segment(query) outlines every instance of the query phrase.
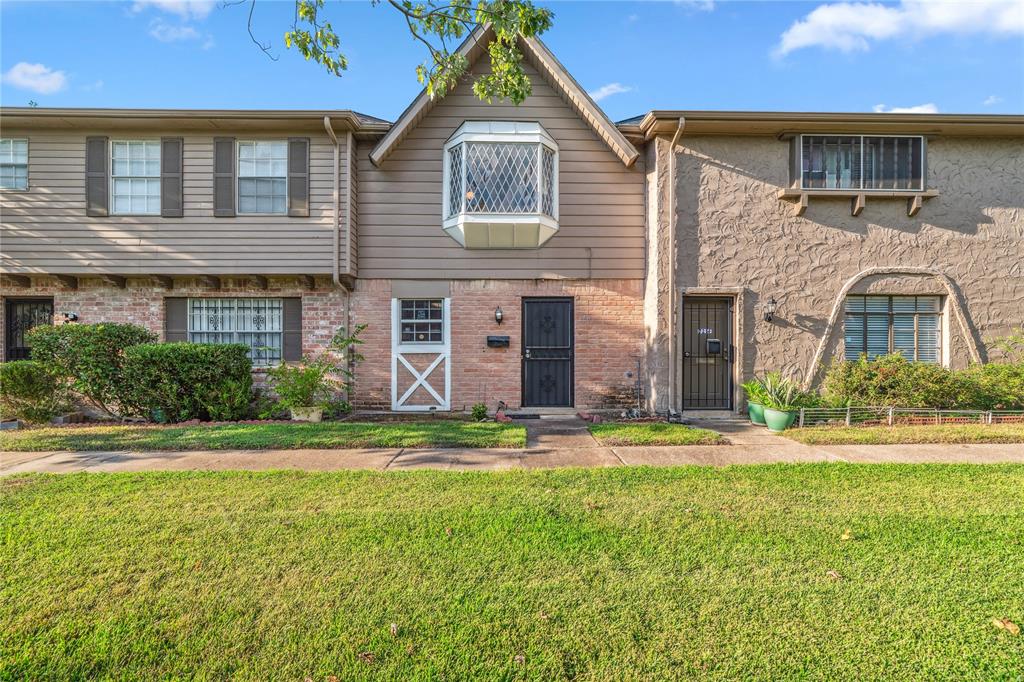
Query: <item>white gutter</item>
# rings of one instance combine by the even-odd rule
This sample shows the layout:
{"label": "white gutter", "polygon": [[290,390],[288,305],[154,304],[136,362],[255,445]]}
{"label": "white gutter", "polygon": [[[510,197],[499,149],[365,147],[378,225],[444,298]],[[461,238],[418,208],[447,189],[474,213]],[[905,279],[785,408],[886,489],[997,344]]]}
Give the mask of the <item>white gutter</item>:
{"label": "white gutter", "polygon": [[669,154],[669,231],[670,262],[668,270],[669,308],[670,312],[669,317],[670,330],[669,337],[669,414],[676,410],[676,391],[677,373],[676,350],[676,336],[679,330],[677,323],[676,271],[678,256],[678,249],[676,241],[676,227],[678,210],[676,204],[676,145],[683,132],[685,125],[685,118],[680,117],[670,145]]}

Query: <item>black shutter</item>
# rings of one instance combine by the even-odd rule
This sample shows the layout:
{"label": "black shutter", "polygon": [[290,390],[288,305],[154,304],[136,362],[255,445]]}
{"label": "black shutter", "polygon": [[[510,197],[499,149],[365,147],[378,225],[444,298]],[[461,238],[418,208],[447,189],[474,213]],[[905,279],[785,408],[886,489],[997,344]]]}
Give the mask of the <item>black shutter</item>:
{"label": "black shutter", "polygon": [[236,215],[235,202],[235,138],[215,137],[214,142],[214,217],[232,217]]}
{"label": "black shutter", "polygon": [[288,215],[294,217],[309,217],[309,138],[289,138],[288,143]]}
{"label": "black shutter", "polygon": [[282,356],[285,361],[297,361],[302,359],[302,298],[284,298],[282,303],[283,311],[283,341]]}
{"label": "black shutter", "polygon": [[183,217],[183,138],[161,138],[161,217]]}
{"label": "black shutter", "polygon": [[86,178],[86,211],[88,216],[109,216],[108,167],[108,137],[86,137],[86,158],[85,162]]}
{"label": "black shutter", "polygon": [[188,341],[187,314],[187,298],[165,298],[164,342]]}

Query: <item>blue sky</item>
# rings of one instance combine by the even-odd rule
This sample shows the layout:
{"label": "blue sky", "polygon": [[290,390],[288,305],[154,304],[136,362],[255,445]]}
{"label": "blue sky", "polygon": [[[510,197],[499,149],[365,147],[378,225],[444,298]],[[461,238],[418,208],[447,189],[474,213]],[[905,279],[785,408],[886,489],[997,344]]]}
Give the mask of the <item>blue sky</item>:
{"label": "blue sky", "polygon": [[[555,27],[542,38],[584,87],[601,97],[601,104],[616,121],[654,108],[819,111],[867,111],[900,108],[948,113],[1024,113],[1024,2],[999,0],[947,3],[912,0],[882,4],[692,0],[679,2],[537,2],[555,10]],[[393,120],[419,91],[413,68],[424,56],[395,11],[384,5],[328,0],[327,13],[341,37],[351,64],[340,80],[284,48],[281,38],[294,10],[290,1],[257,0],[254,29],[258,37],[272,43],[278,61],[271,61],[252,44],[246,30],[247,6],[223,6],[210,0],[135,0],[122,2],[0,2],[0,71],[4,72],[0,103],[10,106],[36,101],[41,106],[217,108],[349,108]]]}

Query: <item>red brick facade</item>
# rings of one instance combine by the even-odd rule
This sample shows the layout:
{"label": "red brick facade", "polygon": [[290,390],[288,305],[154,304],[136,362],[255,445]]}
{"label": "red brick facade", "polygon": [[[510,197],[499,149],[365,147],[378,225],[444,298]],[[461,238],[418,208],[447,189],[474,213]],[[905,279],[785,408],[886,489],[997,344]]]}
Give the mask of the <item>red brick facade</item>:
{"label": "red brick facade", "polygon": [[[575,405],[582,408],[634,405],[637,370],[643,347],[642,282],[635,280],[475,280],[451,282],[451,409],[459,411],[483,401],[492,410],[500,399],[515,408],[521,402],[521,298],[539,296],[573,297],[575,320]],[[78,289],[67,289],[50,277],[34,277],[30,288],[4,287],[0,293],[5,297],[52,296],[58,324],[66,312],[75,312],[80,323],[127,322],[143,326],[162,336],[164,323],[164,298],[174,296],[298,296],[302,298],[303,352],[310,355],[323,348],[337,329],[347,325],[346,304],[351,299],[352,324],[366,324],[360,351],[366,358],[357,370],[354,403],[364,409],[391,410],[391,280],[358,280],[351,296],[322,278],[311,291],[293,277],[271,277],[267,289],[256,288],[246,279],[223,278],[218,291],[197,282],[177,279],[172,290],[144,278],[129,278],[126,288],[117,288],[98,279],[81,278]],[[509,348],[488,348],[487,335],[510,336]],[[494,310],[500,305],[505,316],[501,326],[494,321]],[[444,384],[442,371],[430,377],[435,389]]]}

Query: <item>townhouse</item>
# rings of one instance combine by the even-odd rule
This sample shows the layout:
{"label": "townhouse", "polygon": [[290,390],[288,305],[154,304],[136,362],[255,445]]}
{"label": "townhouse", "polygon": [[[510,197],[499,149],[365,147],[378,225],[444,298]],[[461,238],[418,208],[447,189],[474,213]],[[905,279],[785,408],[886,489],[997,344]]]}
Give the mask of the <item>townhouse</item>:
{"label": "townhouse", "polygon": [[[987,359],[990,341],[1024,324],[1024,116],[753,113],[749,112],[658,111],[613,124],[539,40],[521,44],[534,91],[522,105],[480,102],[468,80],[438,101],[421,94],[394,123],[351,111],[189,111],[4,108],[0,113],[0,289],[5,359],[29,356],[23,333],[35,324],[117,321],[146,325],[165,340],[248,343],[258,368],[315,354],[340,326],[367,325],[353,399],[360,409],[462,411],[477,402],[538,409],[643,406],[659,412],[740,408],[739,383],[757,372],[778,369],[813,384],[830,358],[899,351],[916,360],[958,366]],[[487,29],[479,29],[461,48],[476,74],[486,70]]]}

